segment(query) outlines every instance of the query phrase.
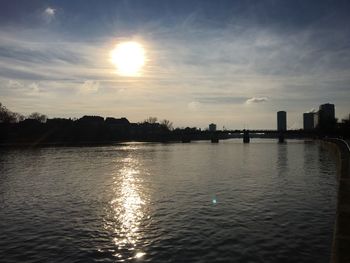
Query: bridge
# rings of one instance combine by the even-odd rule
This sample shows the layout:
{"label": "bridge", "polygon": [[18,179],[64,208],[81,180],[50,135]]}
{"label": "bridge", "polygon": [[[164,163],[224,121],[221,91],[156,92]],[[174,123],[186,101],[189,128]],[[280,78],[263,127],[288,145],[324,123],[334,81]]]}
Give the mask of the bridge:
{"label": "bridge", "polygon": [[212,143],[217,143],[221,140],[233,138],[242,138],[244,143],[249,143],[251,138],[276,138],[281,144],[288,138],[290,139],[295,138],[293,139],[300,138],[298,139],[307,138],[314,138],[318,135],[315,131],[293,130],[282,131],[274,130],[249,130],[245,129],[243,130],[221,130],[213,132],[208,131],[204,131],[199,134],[185,134],[182,138],[182,142],[187,143],[193,140],[211,140]]}

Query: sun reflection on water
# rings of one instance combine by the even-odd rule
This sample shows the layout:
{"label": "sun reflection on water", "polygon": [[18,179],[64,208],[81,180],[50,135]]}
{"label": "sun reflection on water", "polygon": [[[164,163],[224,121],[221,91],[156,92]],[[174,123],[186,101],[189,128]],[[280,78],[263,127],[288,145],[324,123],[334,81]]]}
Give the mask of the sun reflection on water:
{"label": "sun reflection on water", "polygon": [[138,249],[142,232],[139,228],[142,221],[145,216],[146,196],[143,190],[143,182],[142,177],[145,172],[141,172],[139,168],[140,164],[136,158],[129,157],[122,160],[123,166],[118,168],[116,174],[113,179],[114,181],[113,189],[114,197],[110,203],[113,214],[111,218],[114,222],[112,225],[113,237],[114,235],[113,241],[116,247],[115,257],[121,261],[125,259],[137,258],[141,258],[146,254]]}

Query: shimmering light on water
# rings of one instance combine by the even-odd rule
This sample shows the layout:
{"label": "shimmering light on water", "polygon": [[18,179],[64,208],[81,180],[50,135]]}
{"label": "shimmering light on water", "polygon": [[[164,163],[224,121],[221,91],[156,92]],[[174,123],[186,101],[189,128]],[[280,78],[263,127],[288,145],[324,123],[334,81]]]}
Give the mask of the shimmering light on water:
{"label": "shimmering light on water", "polygon": [[[142,181],[147,172],[142,170],[143,175],[138,169],[139,164],[137,158],[131,157],[123,158],[121,162],[123,166],[122,168],[116,167],[116,175],[113,177],[114,181],[114,197],[110,203],[114,213],[113,217],[115,221],[114,228],[113,230],[116,235],[113,240],[119,252],[114,255],[119,259],[124,259],[123,250],[134,251],[138,244],[138,240],[142,237],[142,231],[139,231],[139,226],[145,215],[143,209],[147,204],[147,200],[145,196],[143,196],[142,189]],[[142,252],[137,252],[134,258],[139,258],[146,254]]]}
{"label": "shimmering light on water", "polygon": [[331,249],[336,203],[336,173],[335,161],[330,151],[313,142],[289,141],[285,144],[279,144],[273,140],[254,140],[247,146],[239,140],[228,140],[214,145],[209,142],[196,142],[189,144],[128,144],[112,147],[17,149],[0,149],[0,262],[225,262],[267,262],[271,263],[290,262],[304,263],[309,262],[328,263]]}
{"label": "shimmering light on water", "polygon": [[144,256],[146,254],[142,252],[138,252],[135,256],[135,258],[140,258]]}

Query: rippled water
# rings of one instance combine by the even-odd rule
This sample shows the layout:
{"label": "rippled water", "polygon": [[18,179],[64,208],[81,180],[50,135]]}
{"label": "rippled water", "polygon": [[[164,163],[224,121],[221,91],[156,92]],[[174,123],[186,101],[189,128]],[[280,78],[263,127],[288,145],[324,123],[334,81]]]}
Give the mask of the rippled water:
{"label": "rippled water", "polygon": [[227,140],[214,145],[209,142],[196,142],[188,144],[127,144],[109,147],[18,149],[0,150],[0,262],[119,262],[123,261],[152,262],[329,262],[336,205],[336,174],[335,159],[328,150],[313,142],[290,141],[286,144],[278,144],[273,140],[254,140],[249,144],[244,144],[239,140]]}

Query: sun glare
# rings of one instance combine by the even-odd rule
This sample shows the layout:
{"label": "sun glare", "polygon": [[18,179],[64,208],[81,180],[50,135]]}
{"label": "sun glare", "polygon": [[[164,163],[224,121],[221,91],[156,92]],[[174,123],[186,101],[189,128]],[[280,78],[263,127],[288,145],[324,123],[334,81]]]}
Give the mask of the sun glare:
{"label": "sun glare", "polygon": [[111,52],[110,56],[111,62],[115,65],[117,69],[117,73],[122,76],[131,76],[133,77],[141,75],[141,70],[145,63],[145,51],[142,45],[136,42],[133,42],[123,42],[118,44]]}

